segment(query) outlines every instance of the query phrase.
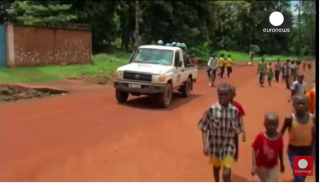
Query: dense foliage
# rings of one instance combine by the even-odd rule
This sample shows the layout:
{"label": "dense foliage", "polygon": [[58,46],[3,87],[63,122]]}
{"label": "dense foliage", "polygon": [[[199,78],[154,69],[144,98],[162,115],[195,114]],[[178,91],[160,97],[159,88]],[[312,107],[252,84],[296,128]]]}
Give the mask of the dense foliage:
{"label": "dense foliage", "polygon": [[[0,23],[8,21],[16,23],[33,24],[49,24],[73,23],[90,24],[93,34],[93,41],[94,45],[101,44],[111,45],[112,44],[122,48],[129,48],[133,45],[135,36],[134,32],[136,28],[140,35],[140,44],[150,43],[159,39],[161,39],[165,42],[179,41],[184,42],[194,47],[194,51],[210,52],[221,49],[248,52],[253,49],[261,54],[284,54],[307,55],[314,55],[315,51],[315,16],[316,12],[315,1],[302,1],[295,7],[295,11],[299,11],[298,15],[294,16],[292,10],[290,2],[285,0],[263,1],[246,0],[242,1],[138,1],[100,1],[66,1],[62,0],[58,1],[20,1],[10,0],[4,1],[0,0]],[[261,31],[265,20],[271,12],[276,10],[282,12],[286,20],[290,20],[292,23],[291,33],[286,35],[279,35],[265,34]],[[136,20],[139,20],[139,25],[136,25]]]}

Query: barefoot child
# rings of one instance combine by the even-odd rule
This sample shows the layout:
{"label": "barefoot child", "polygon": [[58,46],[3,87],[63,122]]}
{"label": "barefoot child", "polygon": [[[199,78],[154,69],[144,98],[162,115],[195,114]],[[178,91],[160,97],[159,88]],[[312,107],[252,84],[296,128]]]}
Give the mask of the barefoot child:
{"label": "barefoot child", "polygon": [[283,161],[283,141],[282,136],[277,130],[279,123],[279,118],[277,114],[273,112],[268,112],[270,113],[265,114],[264,121],[265,131],[258,134],[255,139],[252,145],[253,150],[252,153],[252,174],[256,174],[259,178],[261,182],[278,182],[278,173],[279,169],[278,164],[278,158],[280,162],[280,172],[283,173],[285,169]]}
{"label": "barefoot child", "polygon": [[277,59],[277,61],[275,65],[274,66],[275,74],[275,78],[276,82],[279,82],[280,78],[279,79],[282,67],[279,59]]}
{"label": "barefoot child", "polygon": [[207,66],[208,64],[208,70],[207,70],[209,81],[209,86],[212,87],[214,86],[214,84],[216,76],[216,72],[218,65],[218,61],[217,57],[213,54],[211,58],[209,60]]}
{"label": "barefoot child", "polygon": [[289,89],[290,89],[289,74],[289,64],[290,60],[289,59],[283,64],[282,71],[283,71],[282,75],[285,82],[286,88]]}
{"label": "barefoot child", "polygon": [[[242,140],[243,142],[246,141],[246,138],[244,125],[243,118],[245,115],[244,109],[243,109],[242,105],[238,102],[234,100],[234,99],[236,95],[236,90],[234,86],[231,86],[231,101],[232,105],[238,109],[239,113],[239,118],[238,118],[240,122],[242,133]],[[235,161],[237,161],[239,156],[239,145],[238,134],[236,134],[235,139],[236,148],[236,152],[234,157]]]}
{"label": "barefoot child", "polygon": [[230,103],[231,99],[231,89],[229,84],[224,83],[219,85],[217,89],[218,97],[218,102],[210,106],[206,111],[203,116],[200,120],[198,124],[198,128],[202,131],[202,138],[204,149],[204,154],[209,157],[209,162],[213,167],[213,175],[216,182],[220,181],[220,170],[222,167],[223,181],[226,182],[230,182],[231,176],[231,167],[234,160],[235,150],[236,148],[234,139],[235,135],[241,133],[241,126],[238,119],[239,113],[236,107],[235,107]]}
{"label": "barefoot child", "polygon": [[272,68],[271,63],[268,64],[267,73],[267,78],[269,86],[271,86],[271,84],[274,74],[272,70]]}
{"label": "barefoot child", "polygon": [[219,74],[222,79],[225,71],[225,61],[224,54],[221,54],[219,59],[218,60],[218,65],[220,69],[220,73]]}
{"label": "barefoot child", "polygon": [[291,97],[289,98],[289,102],[290,102],[292,97],[295,95],[300,94],[304,95],[306,92],[306,83],[304,81],[304,75],[300,73],[297,78],[297,80],[293,82],[291,88],[290,87],[291,93]]}
{"label": "barefoot child", "polygon": [[265,75],[267,68],[264,58],[264,56],[260,62],[259,61],[258,68],[257,72],[259,76],[259,82],[261,86],[263,86],[265,78]]}
{"label": "barefoot child", "polygon": [[229,78],[232,72],[232,65],[233,63],[230,55],[229,54],[226,60],[227,73],[227,77]]}
{"label": "barefoot child", "polygon": [[[312,156],[313,154],[314,123],[315,121],[314,116],[307,111],[307,100],[306,95],[298,94],[293,97],[293,107],[295,112],[285,118],[281,131],[282,136],[288,129],[289,138],[288,151],[288,155],[291,167],[293,167],[293,156]],[[304,182],[307,176],[296,176],[290,181],[295,182]]]}

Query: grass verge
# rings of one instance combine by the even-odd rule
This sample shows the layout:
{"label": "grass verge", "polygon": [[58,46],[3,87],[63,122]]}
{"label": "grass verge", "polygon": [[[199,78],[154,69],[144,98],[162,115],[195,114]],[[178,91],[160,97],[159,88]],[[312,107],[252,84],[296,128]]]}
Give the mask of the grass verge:
{"label": "grass verge", "polygon": [[130,55],[126,54],[109,55],[103,54],[97,54],[92,57],[92,64],[84,65],[69,65],[63,66],[59,65],[49,66],[25,67],[9,68],[0,68],[0,82],[45,82],[68,78],[75,78],[79,76],[85,76],[89,77],[96,74],[102,75],[107,77],[118,67],[123,64],[127,63],[128,59]]}
{"label": "grass verge", "polygon": [[[25,67],[9,68],[0,68],[0,82],[45,82],[52,81],[69,78],[75,78],[92,80],[91,78],[99,76],[100,77],[108,78],[113,71],[118,67],[127,63],[130,56],[130,54],[115,54],[111,55],[101,54],[96,55],[92,56],[93,64],[85,65],[68,65],[64,66],[60,65],[50,66]],[[230,55],[234,61],[244,61],[249,59],[247,53],[238,52],[232,51],[221,50],[215,53],[219,54]],[[278,59],[284,60],[288,58],[288,56],[280,55],[265,55],[265,59],[268,61],[273,61]],[[210,56],[198,56],[199,61],[207,61]],[[261,57],[257,57],[253,60],[257,61],[261,59]]]}

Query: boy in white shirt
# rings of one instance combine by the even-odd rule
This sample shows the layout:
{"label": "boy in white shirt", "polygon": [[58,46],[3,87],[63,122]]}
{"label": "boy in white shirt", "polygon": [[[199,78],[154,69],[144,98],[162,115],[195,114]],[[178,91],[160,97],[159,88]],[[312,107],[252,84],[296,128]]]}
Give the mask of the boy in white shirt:
{"label": "boy in white shirt", "polygon": [[297,80],[292,83],[291,90],[291,96],[289,100],[290,103],[291,99],[293,96],[298,94],[305,95],[306,91],[306,83],[304,81],[304,76],[303,74],[299,74],[297,77]]}
{"label": "boy in white shirt", "polygon": [[214,86],[214,82],[216,77],[216,71],[218,64],[218,60],[216,56],[215,55],[211,55],[213,56],[209,59],[207,66],[208,65],[209,68],[208,68],[207,72],[209,80],[209,86],[212,86],[210,87]]}

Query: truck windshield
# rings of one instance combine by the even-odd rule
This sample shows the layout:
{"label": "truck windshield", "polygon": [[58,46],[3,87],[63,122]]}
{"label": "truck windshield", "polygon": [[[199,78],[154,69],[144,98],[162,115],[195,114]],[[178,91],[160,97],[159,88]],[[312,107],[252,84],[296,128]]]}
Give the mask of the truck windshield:
{"label": "truck windshield", "polygon": [[172,50],[168,50],[150,49],[138,49],[133,58],[132,57],[132,62],[135,63],[146,63],[155,64],[168,65],[172,65],[173,57],[173,52]]}

